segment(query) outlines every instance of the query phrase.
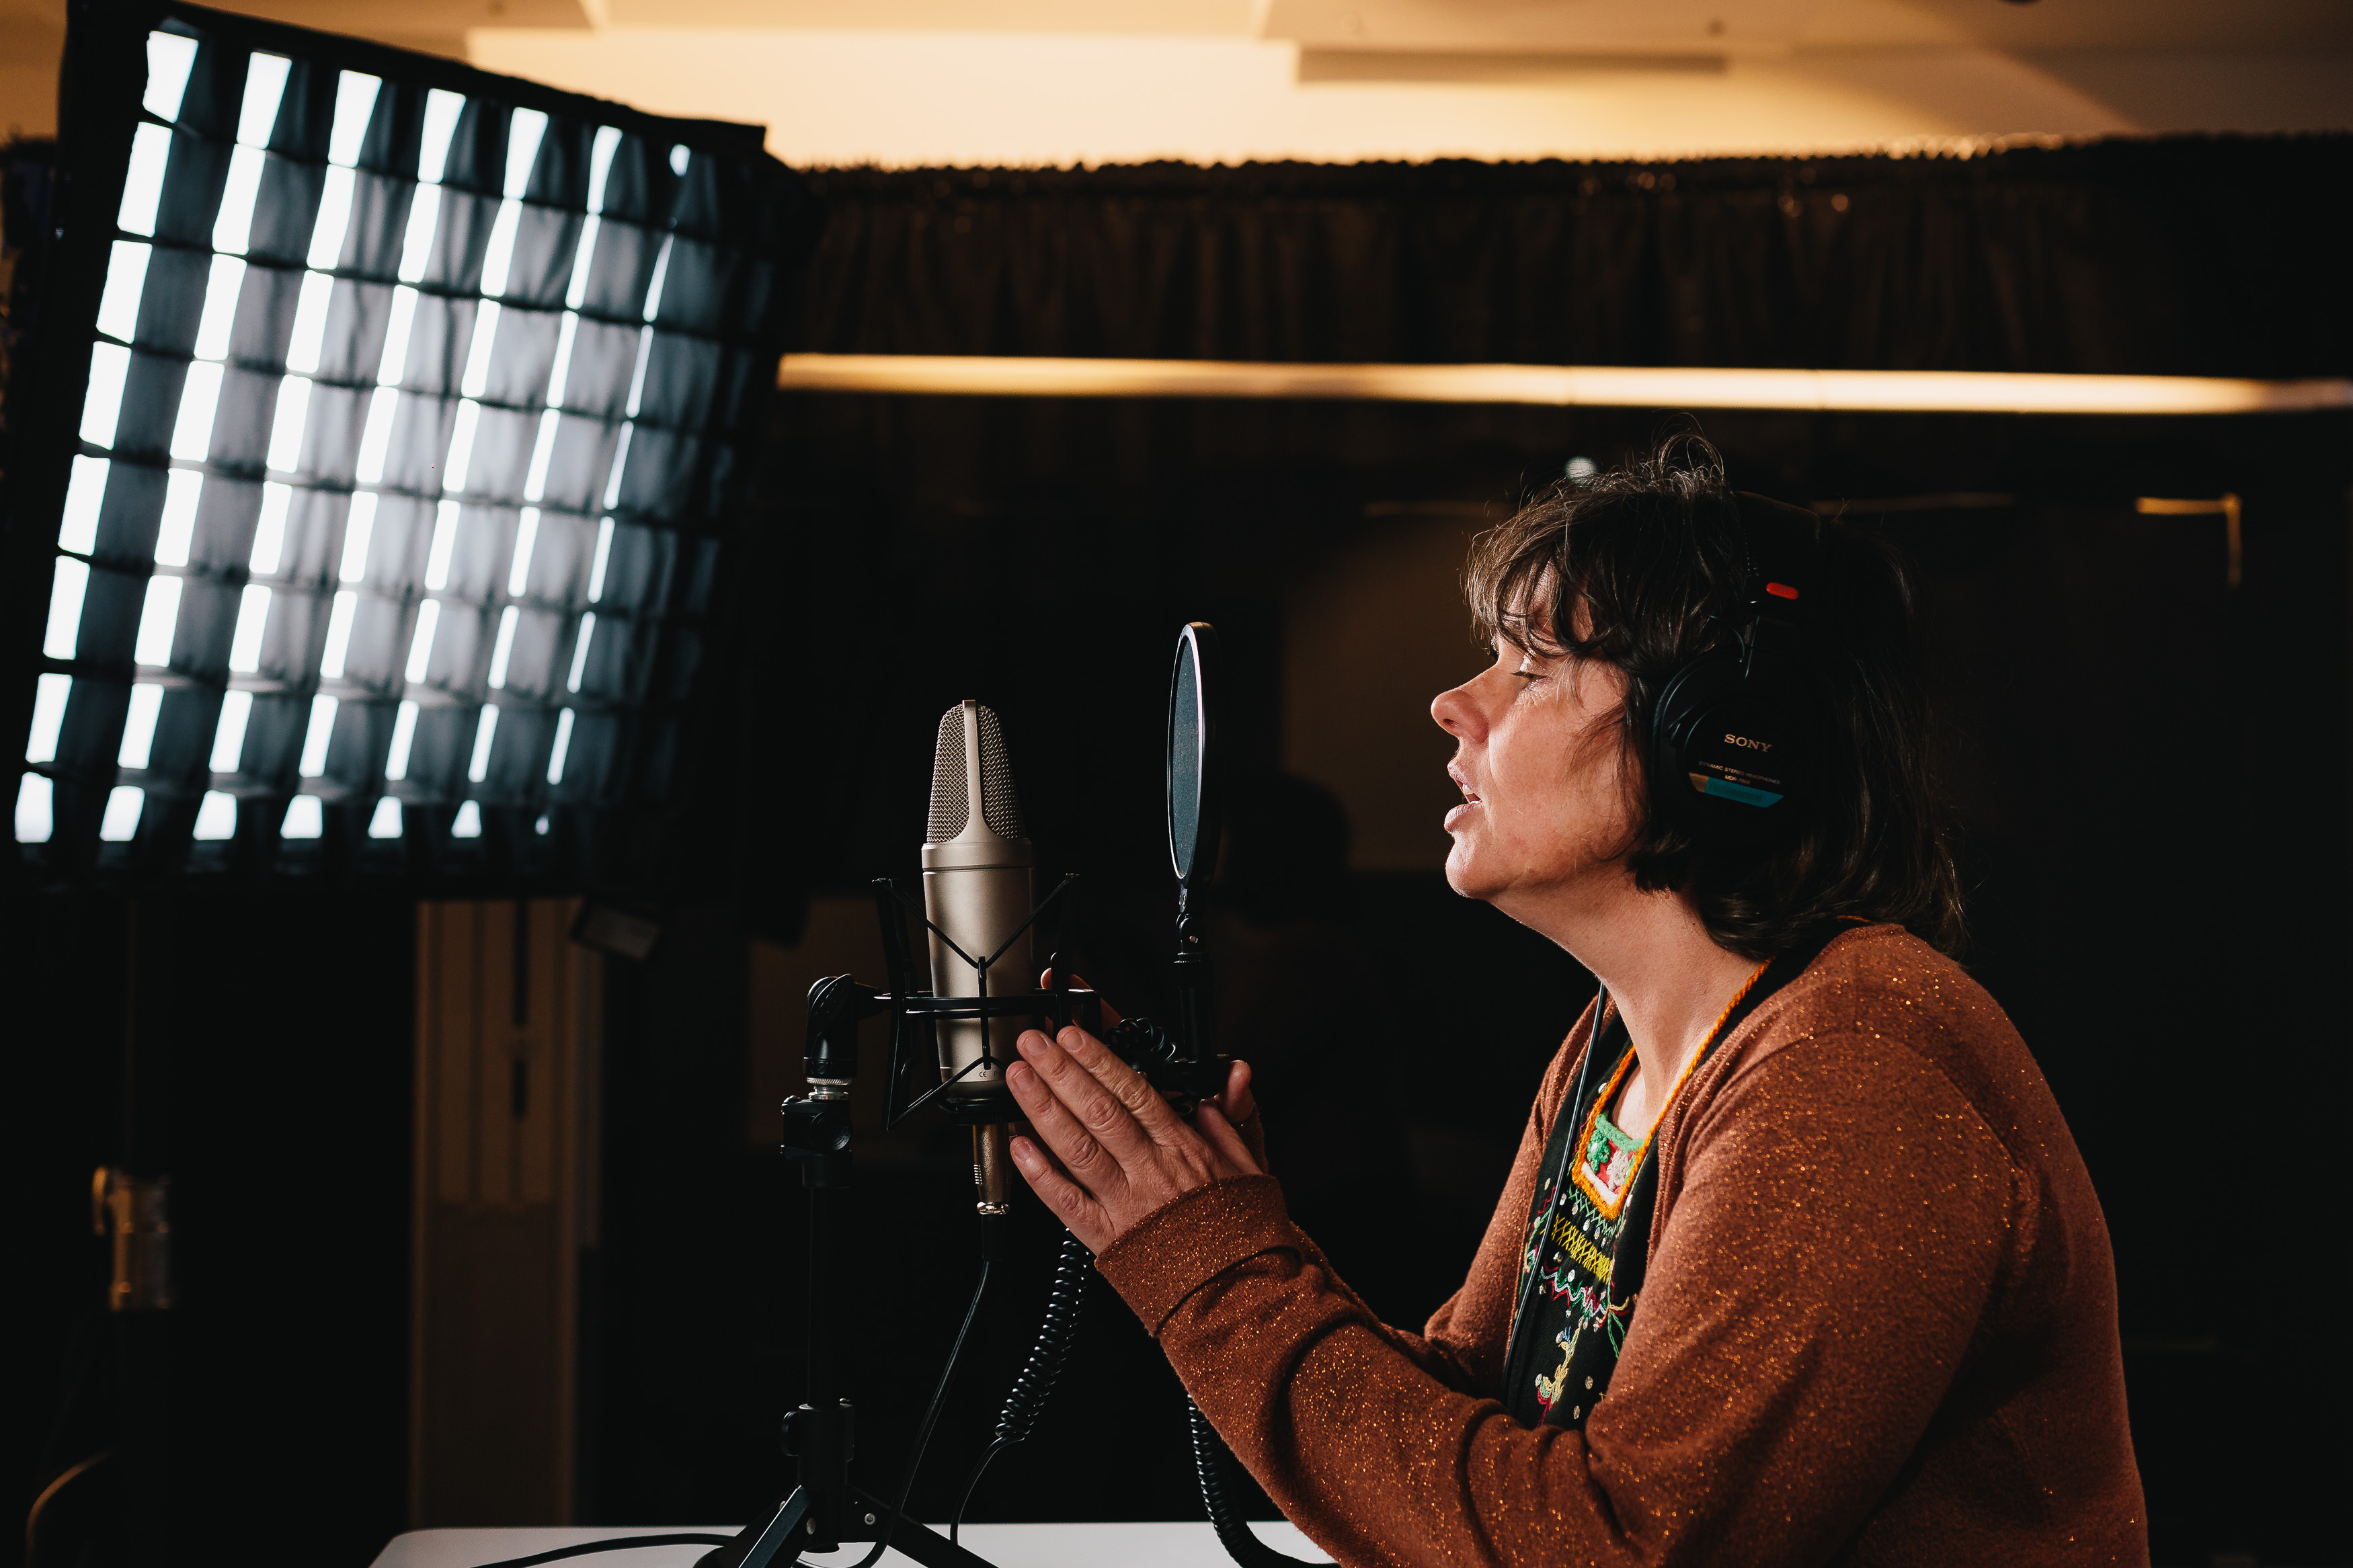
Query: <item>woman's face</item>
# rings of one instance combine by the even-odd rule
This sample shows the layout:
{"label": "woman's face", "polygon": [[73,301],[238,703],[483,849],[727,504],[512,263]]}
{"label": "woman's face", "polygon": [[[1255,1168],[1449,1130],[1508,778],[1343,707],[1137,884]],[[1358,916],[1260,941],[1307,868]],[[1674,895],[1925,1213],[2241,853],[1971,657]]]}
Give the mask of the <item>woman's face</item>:
{"label": "woman's face", "polygon": [[1448,772],[1466,798],[1444,818],[1453,842],[1446,866],[1450,885],[1461,896],[1481,899],[1535,926],[1536,907],[1615,868],[1630,833],[1618,715],[1625,692],[1624,674],[1608,664],[1532,653],[1498,636],[1493,666],[1474,679],[1434,699],[1431,716],[1458,743]]}

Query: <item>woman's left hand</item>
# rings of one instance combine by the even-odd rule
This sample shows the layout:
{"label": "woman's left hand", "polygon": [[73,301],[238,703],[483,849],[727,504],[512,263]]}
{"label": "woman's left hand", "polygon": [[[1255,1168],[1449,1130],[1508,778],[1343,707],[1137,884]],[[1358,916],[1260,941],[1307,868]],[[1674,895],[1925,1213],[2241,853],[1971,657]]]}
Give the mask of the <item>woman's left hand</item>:
{"label": "woman's left hand", "polygon": [[1096,1038],[1073,1026],[1050,1040],[1042,1031],[1027,1031],[1018,1040],[1022,1060],[1008,1067],[1007,1083],[1028,1118],[1034,1136],[1016,1136],[1009,1148],[1018,1169],[1050,1208],[1097,1255],[1147,1215],[1187,1192],[1221,1179],[1260,1173],[1261,1168],[1216,1100],[1201,1102],[1188,1124],[1147,1080]]}

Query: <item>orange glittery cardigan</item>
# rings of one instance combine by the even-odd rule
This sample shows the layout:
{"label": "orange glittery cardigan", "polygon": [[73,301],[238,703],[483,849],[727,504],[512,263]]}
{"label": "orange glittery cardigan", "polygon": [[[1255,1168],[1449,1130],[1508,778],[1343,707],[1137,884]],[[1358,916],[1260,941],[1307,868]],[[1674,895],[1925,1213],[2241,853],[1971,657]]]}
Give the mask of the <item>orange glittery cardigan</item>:
{"label": "orange glittery cardigan", "polygon": [[1098,1267],[1155,1333],[1193,1398],[1285,1514],[1343,1564],[2147,1563],[2147,1516],[2127,1428],[2110,1239],[2089,1176],[2041,1072],[2000,1007],[1960,968],[1899,928],[1880,924],[1844,933],[1704,1060],[1658,1129],[1659,1188],[1646,1278],[1611,1387],[1583,1431],[1519,1426],[1498,1401],[1519,1258],[1542,1152],[1592,1026],[1590,1006],[1548,1071],[1506,1187],[1463,1286],[1417,1335],[1379,1323],[1292,1222],[1271,1176],[1225,1181],[1187,1194],[1148,1216],[1104,1250]]}

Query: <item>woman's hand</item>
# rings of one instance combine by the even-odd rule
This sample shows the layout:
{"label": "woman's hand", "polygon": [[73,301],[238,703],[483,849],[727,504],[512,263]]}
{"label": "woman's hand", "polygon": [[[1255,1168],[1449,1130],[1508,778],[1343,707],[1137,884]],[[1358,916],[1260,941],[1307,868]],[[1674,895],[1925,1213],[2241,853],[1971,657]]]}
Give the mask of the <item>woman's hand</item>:
{"label": "woman's hand", "polygon": [[1148,1214],[1191,1190],[1230,1177],[1263,1173],[1262,1148],[1246,1063],[1234,1063],[1225,1092],[1199,1105],[1189,1125],[1145,1078],[1084,1030],[1072,1026],[1050,1040],[1041,1030],[1027,1031],[1018,1040],[1022,1060],[1008,1066],[1006,1082],[1029,1121],[1032,1136],[1016,1136],[1009,1146],[1014,1163],[1044,1203],[1097,1255]]}

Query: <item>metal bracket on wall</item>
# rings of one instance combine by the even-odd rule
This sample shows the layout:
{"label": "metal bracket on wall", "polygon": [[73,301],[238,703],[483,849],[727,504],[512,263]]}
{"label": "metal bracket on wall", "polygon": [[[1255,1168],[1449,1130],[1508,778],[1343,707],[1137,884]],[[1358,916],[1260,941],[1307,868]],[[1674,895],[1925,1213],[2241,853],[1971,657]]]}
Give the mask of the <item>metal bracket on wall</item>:
{"label": "metal bracket on wall", "polygon": [[2136,511],[2146,515],[2221,515],[2225,518],[2227,553],[2227,584],[2235,590],[2242,584],[2242,500],[2234,492],[2211,500],[2140,497],[2136,501]]}

